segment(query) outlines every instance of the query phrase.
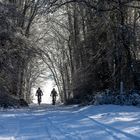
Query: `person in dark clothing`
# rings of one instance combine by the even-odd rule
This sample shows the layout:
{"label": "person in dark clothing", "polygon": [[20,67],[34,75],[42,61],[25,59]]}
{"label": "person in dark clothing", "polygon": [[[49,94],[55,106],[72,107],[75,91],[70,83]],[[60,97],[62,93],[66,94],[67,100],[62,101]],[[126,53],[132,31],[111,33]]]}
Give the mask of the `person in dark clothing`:
{"label": "person in dark clothing", "polygon": [[51,95],[49,96],[52,96],[52,104],[55,105],[56,100],[56,96],[58,96],[57,92],[56,91],[54,87],[52,91],[51,90]]}
{"label": "person in dark clothing", "polygon": [[41,102],[41,98],[43,95],[43,93],[41,89],[39,87],[37,91],[36,90],[36,95],[38,98],[37,97],[38,102],[39,106]]}

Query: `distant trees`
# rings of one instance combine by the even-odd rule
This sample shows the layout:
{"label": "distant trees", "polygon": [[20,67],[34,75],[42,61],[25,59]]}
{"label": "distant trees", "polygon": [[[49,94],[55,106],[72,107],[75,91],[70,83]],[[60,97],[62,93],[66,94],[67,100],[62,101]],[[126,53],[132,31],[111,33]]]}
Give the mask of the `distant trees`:
{"label": "distant trees", "polygon": [[2,2],[0,2],[0,56],[0,77],[1,81],[0,83],[0,87],[7,91],[7,93],[15,96],[19,98],[25,98],[26,96],[25,94],[29,95],[29,88],[27,92],[26,93],[26,88],[31,86],[26,77],[28,75],[29,75],[29,65],[32,61],[31,60],[36,57],[36,52],[34,47],[32,47],[32,43],[29,38],[29,34],[31,25],[33,20],[36,15],[38,8],[38,2],[40,1],[22,0],[5,0]]}
{"label": "distant trees", "polygon": [[[0,63],[0,76],[1,80],[0,87],[5,88],[3,89],[7,91],[7,93],[15,96],[19,98],[23,98],[27,100],[25,101],[31,102],[31,89],[34,84],[36,80],[40,75],[44,74],[47,68],[45,68],[44,63],[46,63],[48,67],[52,70],[53,74],[56,75],[56,72],[53,66],[53,62],[51,62],[51,67],[49,66],[47,61],[46,58],[50,60],[48,54],[36,43],[39,38],[34,38],[33,34],[39,32],[32,32],[33,28],[33,24],[35,24],[38,20],[40,15],[42,15],[49,12],[49,9],[55,1],[50,2],[52,1],[36,0],[4,0],[0,2],[0,30],[1,28],[0,35],[0,43],[1,49],[0,54],[1,52]],[[58,83],[58,78],[55,78],[57,83]]]}
{"label": "distant trees", "polygon": [[6,3],[6,0],[5,3],[0,3],[0,7],[1,11],[0,20],[1,25],[0,26],[1,29],[0,34],[0,51],[1,55],[0,60],[0,74],[1,82],[0,86],[4,88],[9,93],[19,97],[19,98],[23,98],[23,85],[24,71],[27,65],[27,61],[30,59],[31,53],[30,44],[27,38],[24,37],[22,30],[18,25],[18,21],[21,20],[21,17],[19,12],[16,7],[16,5],[14,5],[11,3]]}
{"label": "distant trees", "polygon": [[140,4],[139,0],[75,0],[52,0],[48,1],[42,0],[5,0],[0,3],[0,30],[0,55],[1,53],[0,62],[0,77],[1,79],[0,86],[4,87],[8,92],[20,97],[20,98],[24,98],[30,102],[31,90],[32,87],[37,78],[43,73],[45,76],[45,69],[49,69],[56,84],[62,101],[65,102],[72,98],[85,98],[85,96],[90,95],[95,91],[101,91],[106,89],[119,90],[121,81],[123,84],[126,90],[139,88],[139,80],[137,75],[139,72],[137,64],[140,58],[139,54],[140,50],[139,44]]}
{"label": "distant trees", "polygon": [[[71,38],[70,40],[71,44],[71,48],[73,52],[73,62],[74,66],[73,73],[73,90],[75,97],[78,93],[78,97],[82,97],[86,94],[92,94],[93,91],[99,91],[107,89],[119,90],[121,80],[123,83],[124,81],[124,86],[126,90],[136,88],[138,88],[134,81],[136,81],[135,72],[135,63],[137,58],[135,54],[136,54],[135,48],[140,48],[136,42],[135,38],[139,38],[137,37],[134,31],[134,24],[135,20],[134,10],[137,14],[137,18],[139,19],[139,13],[137,8],[136,10],[134,5],[138,5],[135,7],[139,8],[139,2],[125,1],[115,0],[117,1],[108,1],[106,0],[102,1],[94,1],[90,2],[82,1],[85,3],[78,3],[69,5],[69,25],[71,32]],[[136,24],[139,24],[138,20]]]}
{"label": "distant trees", "polygon": [[[59,78],[62,88],[63,93],[63,97],[65,101],[69,99],[74,96],[76,98],[84,98],[87,94],[91,94],[95,91],[101,91],[107,89],[115,90],[119,90],[121,81],[122,83],[123,81],[125,90],[138,89],[139,86],[136,74],[136,64],[139,58],[139,34],[138,36],[139,28],[139,1],[123,1],[119,0],[111,1],[106,0],[102,1],[103,0],[94,1],[78,0],[76,1],[58,1],[53,8],[59,10],[52,15],[50,15],[47,21],[46,28],[49,27],[49,32],[53,38],[53,51],[57,58],[57,61],[61,61],[55,65],[55,66],[60,76]],[[53,15],[58,15],[58,12],[63,19],[58,22],[56,17],[52,20]],[[55,64],[54,61],[56,60],[51,57],[51,61]],[[60,30],[64,30],[63,34]],[[54,44],[55,39],[57,43]],[[58,45],[60,49],[58,49]],[[51,49],[49,46],[49,50]],[[45,52],[49,53],[48,51]]]}

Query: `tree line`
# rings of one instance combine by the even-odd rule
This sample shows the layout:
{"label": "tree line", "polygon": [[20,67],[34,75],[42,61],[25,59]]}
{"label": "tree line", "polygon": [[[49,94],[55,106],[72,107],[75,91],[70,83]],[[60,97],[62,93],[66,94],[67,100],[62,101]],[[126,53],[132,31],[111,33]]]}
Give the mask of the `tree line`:
{"label": "tree line", "polygon": [[121,90],[120,89],[121,82],[126,91],[133,89],[139,90],[140,84],[139,68],[140,62],[139,32],[140,18],[140,2],[137,0],[62,0],[8,0],[0,3],[0,21],[1,25],[0,38],[1,53],[0,62],[0,68],[1,88],[4,88],[8,93],[25,99],[26,101],[31,102],[31,90],[39,78],[46,78],[47,71],[51,72],[50,78],[51,76],[53,78],[58,89],[62,102],[67,102],[72,99],[76,99],[85,100],[87,95],[97,94],[94,92],[103,91],[109,89],[115,91]]}

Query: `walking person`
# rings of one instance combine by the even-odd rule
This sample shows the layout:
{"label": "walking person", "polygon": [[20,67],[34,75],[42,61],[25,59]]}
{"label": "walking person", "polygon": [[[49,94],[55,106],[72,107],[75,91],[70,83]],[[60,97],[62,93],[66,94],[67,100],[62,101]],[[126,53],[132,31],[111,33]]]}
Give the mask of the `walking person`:
{"label": "walking person", "polygon": [[57,92],[56,91],[54,87],[52,91],[51,90],[51,95],[49,96],[52,96],[52,105],[55,105],[56,101],[56,96],[58,96]]}
{"label": "walking person", "polygon": [[39,106],[42,100],[43,93],[41,89],[39,87],[36,92],[37,99]]}

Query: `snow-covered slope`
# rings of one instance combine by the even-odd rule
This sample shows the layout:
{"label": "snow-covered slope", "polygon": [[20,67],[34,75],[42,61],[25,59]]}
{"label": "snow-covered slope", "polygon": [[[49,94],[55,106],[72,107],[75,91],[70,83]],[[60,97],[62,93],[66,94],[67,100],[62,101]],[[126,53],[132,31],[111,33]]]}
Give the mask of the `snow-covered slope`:
{"label": "snow-covered slope", "polygon": [[6,110],[8,111],[2,110],[0,112],[0,140],[140,140],[140,108],[133,107],[129,106],[118,106],[112,105],[92,106],[81,107],[73,106],[59,106],[43,105],[39,106],[33,105],[29,108],[14,110]]}

